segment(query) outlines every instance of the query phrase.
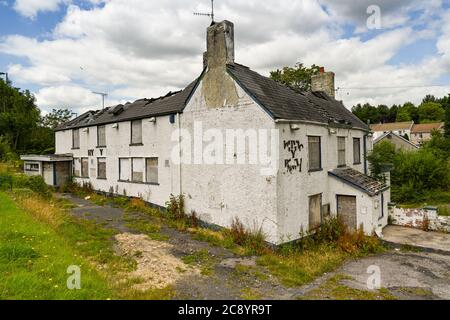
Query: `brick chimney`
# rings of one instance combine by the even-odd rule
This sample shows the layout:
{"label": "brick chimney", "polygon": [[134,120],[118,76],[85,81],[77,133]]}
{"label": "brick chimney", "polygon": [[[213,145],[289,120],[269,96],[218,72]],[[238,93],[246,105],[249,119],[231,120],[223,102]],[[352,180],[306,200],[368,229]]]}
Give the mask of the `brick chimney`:
{"label": "brick chimney", "polygon": [[335,98],[335,74],[332,72],[325,72],[325,68],[321,66],[319,73],[320,74],[314,75],[312,76],[311,81],[311,90],[314,91],[322,91],[326,93],[328,95],[333,98]]}
{"label": "brick chimney", "polygon": [[221,22],[212,24],[207,30],[207,50],[204,56],[204,66],[207,66],[211,68],[224,66],[229,63],[234,63],[235,56],[234,47],[234,24],[231,22],[226,20]]}

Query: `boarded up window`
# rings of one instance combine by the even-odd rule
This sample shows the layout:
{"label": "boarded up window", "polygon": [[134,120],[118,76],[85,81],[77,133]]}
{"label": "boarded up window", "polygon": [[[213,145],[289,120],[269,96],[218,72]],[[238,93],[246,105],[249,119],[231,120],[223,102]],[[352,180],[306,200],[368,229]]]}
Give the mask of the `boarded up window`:
{"label": "boarded up window", "polygon": [[158,182],[158,158],[147,158],[146,161],[146,182],[148,183],[152,183],[157,184]]}
{"label": "boarded up window", "polygon": [[86,178],[90,177],[89,176],[89,163],[88,158],[81,158],[81,177]]}
{"label": "boarded up window", "polygon": [[79,158],[74,158],[73,163],[73,176],[78,177],[82,176],[81,175],[81,159]]}
{"label": "boarded up window", "polygon": [[346,141],[345,137],[338,137],[338,165],[339,167],[346,166],[346,146],[345,148]]}
{"label": "boarded up window", "polygon": [[309,166],[309,170],[311,171],[320,170],[322,169],[321,158],[321,138],[319,137],[314,137],[310,136],[312,137],[308,137],[308,148]]}
{"label": "boarded up window", "polygon": [[132,161],[132,181],[135,182],[144,182],[144,159],[142,158],[133,158]]}
{"label": "boarded up window", "polygon": [[72,130],[72,148],[75,149],[79,149],[80,147],[80,133],[79,129],[76,129]]}
{"label": "boarded up window", "polygon": [[98,126],[97,129],[97,146],[100,147],[106,147],[106,126]]}
{"label": "boarded up window", "polygon": [[142,121],[140,120],[136,120],[131,122],[131,144],[142,144]]}
{"label": "boarded up window", "polygon": [[353,152],[354,164],[360,164],[361,162],[361,153],[360,142],[360,138],[354,138],[353,141]]}
{"label": "boarded up window", "polygon": [[316,229],[320,227],[322,223],[322,196],[320,193],[319,195],[311,196],[309,198],[309,230],[313,230]]}
{"label": "boarded up window", "polygon": [[97,178],[101,179],[105,179],[107,178],[106,171],[106,158],[98,158],[97,161]]}
{"label": "boarded up window", "polygon": [[122,181],[130,181],[130,169],[131,171],[130,164],[130,159],[126,158],[123,158],[119,159],[119,167],[120,175],[119,180]]}

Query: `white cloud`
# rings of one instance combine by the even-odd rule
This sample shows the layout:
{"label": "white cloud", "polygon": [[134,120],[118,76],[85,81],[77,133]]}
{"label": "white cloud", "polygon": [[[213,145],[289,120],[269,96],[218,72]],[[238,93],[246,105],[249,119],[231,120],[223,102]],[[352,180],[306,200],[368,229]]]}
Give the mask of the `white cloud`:
{"label": "white cloud", "polygon": [[[21,84],[32,84],[44,87],[37,92],[38,104],[45,109],[63,105],[81,109],[92,108],[100,100],[89,91],[106,91],[110,93],[109,104],[145,97],[157,96],[182,88],[198,76],[202,68],[202,54],[205,49],[205,34],[209,19],[193,16],[192,11],[208,11],[207,1],[108,0],[101,6],[85,10],[73,4],[69,5],[64,19],[56,26],[51,37],[40,40],[13,34],[0,40],[0,52],[24,58],[28,63],[9,65],[10,77]],[[403,85],[426,85],[447,74],[450,66],[450,19],[442,13],[440,18],[435,16],[441,1],[432,0],[427,8],[416,0],[379,1],[384,17],[390,17],[389,29],[384,29],[372,40],[365,40],[363,32],[342,40],[345,22],[361,27],[367,18],[366,9],[370,1],[331,0],[275,1],[250,1],[224,0],[216,2],[217,20],[226,19],[235,22],[236,60],[266,75],[271,70],[298,62],[323,65],[337,73],[337,86],[348,87]],[[341,90],[337,95],[350,107],[357,102],[392,103],[408,100],[418,101],[428,89],[394,90]],[[402,47],[420,39],[437,38],[437,48],[439,54],[408,65],[391,66],[389,62]],[[418,22],[410,21],[408,14],[412,8],[420,9],[424,12],[416,19],[428,27],[418,33],[415,27]]]}
{"label": "white cloud", "polygon": [[14,9],[20,14],[26,17],[31,18],[35,18],[39,12],[57,11],[61,4],[70,2],[70,0],[16,0],[14,4]]}

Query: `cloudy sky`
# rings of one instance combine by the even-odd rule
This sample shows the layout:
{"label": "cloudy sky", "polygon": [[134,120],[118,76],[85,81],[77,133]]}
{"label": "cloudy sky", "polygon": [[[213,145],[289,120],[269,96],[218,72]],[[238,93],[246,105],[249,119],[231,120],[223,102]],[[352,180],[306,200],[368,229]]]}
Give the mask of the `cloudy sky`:
{"label": "cloudy sky", "polygon": [[[209,23],[208,18],[193,16],[193,11],[209,11],[210,0],[0,0],[0,72],[8,72],[15,86],[29,89],[35,94],[38,104],[45,112],[54,108],[69,107],[79,112],[101,106],[101,98],[90,92],[95,91],[109,92],[107,104],[130,101],[140,98],[159,96],[169,91],[182,88],[200,74],[202,66],[202,54],[205,49],[205,30]],[[271,70],[298,62],[321,65],[336,72],[336,86],[340,88],[337,95],[349,107],[357,103],[389,104],[410,101],[417,103],[427,93],[443,96],[450,93],[450,0],[231,0],[216,0],[216,20],[226,19],[235,23],[236,60],[265,75]],[[376,19],[378,11],[371,4],[380,8],[380,20]]]}

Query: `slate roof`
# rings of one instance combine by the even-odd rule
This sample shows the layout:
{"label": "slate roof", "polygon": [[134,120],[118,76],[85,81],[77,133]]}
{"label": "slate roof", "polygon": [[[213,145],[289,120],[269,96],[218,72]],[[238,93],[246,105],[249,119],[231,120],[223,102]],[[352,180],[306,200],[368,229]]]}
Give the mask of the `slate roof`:
{"label": "slate roof", "polygon": [[401,136],[393,132],[387,132],[385,133],[373,141],[373,144],[376,144],[380,142],[386,138],[387,137],[394,137],[401,140],[415,148],[417,149],[420,147],[418,147],[414,144],[408,140]]}
{"label": "slate roof", "polygon": [[400,122],[390,123],[378,124],[374,124],[370,126],[370,129],[375,132],[385,132],[399,130],[406,130],[411,129],[414,124],[413,120],[408,122]]}
{"label": "slate roof", "polygon": [[89,111],[70,121],[58,127],[55,131],[80,128],[90,126],[94,126],[118,122],[168,115],[182,112],[187,102],[195,88],[199,80],[200,79],[196,79],[183,90],[176,92],[171,92],[162,97],[154,99],[141,99],[131,103],[111,107],[96,111]]}
{"label": "slate roof", "polygon": [[374,196],[385,190],[389,188],[385,183],[370,177],[358,171],[348,167],[338,168],[334,170],[329,172],[329,175],[334,177],[353,187],[358,189],[370,195],[370,196]]}
{"label": "slate roof", "polygon": [[[278,83],[251,70],[248,67],[234,63],[227,65],[227,72],[257,101],[274,119],[307,121],[337,126],[356,128],[369,131],[369,127],[354,115],[340,102],[330,97],[325,92],[305,92],[299,93],[288,87]],[[116,106],[97,111],[89,111],[73,120],[58,127],[56,131],[85,127],[159,116],[182,113],[191,95],[202,77],[202,75],[183,90],[155,99],[143,99],[124,105]]]}
{"label": "slate roof", "polygon": [[261,105],[276,119],[295,120],[299,120],[315,122],[327,124],[345,125],[365,130],[369,130],[368,126],[353,114],[340,102],[330,97],[325,92],[298,92],[269,78],[263,76],[240,64],[234,63],[227,66],[229,74]]}

